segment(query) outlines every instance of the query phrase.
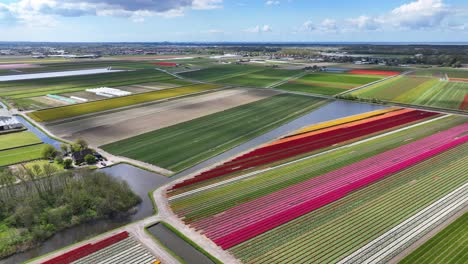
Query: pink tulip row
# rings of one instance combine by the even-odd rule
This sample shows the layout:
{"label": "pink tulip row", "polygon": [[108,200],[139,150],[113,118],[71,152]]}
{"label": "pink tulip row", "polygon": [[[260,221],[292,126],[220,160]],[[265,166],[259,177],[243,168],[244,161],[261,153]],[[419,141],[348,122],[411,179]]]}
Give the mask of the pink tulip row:
{"label": "pink tulip row", "polygon": [[468,131],[468,124],[464,124],[392,150],[380,154],[373,157],[298,184],[289,187],[247,203],[236,206],[220,214],[203,219],[193,223],[190,225],[201,231],[220,246],[225,249],[229,248],[298,217],[339,199],[353,191],[363,187],[433,156],[455,146],[468,141],[468,135],[458,137]]}

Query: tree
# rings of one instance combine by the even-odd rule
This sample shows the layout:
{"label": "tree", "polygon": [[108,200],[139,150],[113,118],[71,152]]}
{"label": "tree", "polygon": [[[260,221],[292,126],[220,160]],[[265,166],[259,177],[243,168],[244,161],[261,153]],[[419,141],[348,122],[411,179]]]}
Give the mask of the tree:
{"label": "tree", "polygon": [[85,156],[84,159],[87,164],[95,164],[96,162],[96,157],[94,155],[90,154],[89,154]]}
{"label": "tree", "polygon": [[57,150],[51,145],[47,144],[42,148],[41,155],[44,159],[54,159],[56,157],[57,153]]}
{"label": "tree", "polygon": [[60,146],[62,152],[65,156],[69,151],[69,145],[64,143],[63,142]]}
{"label": "tree", "polygon": [[81,148],[81,150],[87,149],[88,147],[88,143],[83,139],[80,138],[76,140],[75,143],[75,144],[80,146]]}
{"label": "tree", "polygon": [[71,169],[72,167],[72,163],[74,162],[70,159],[66,159],[63,161],[63,165],[65,169]]}

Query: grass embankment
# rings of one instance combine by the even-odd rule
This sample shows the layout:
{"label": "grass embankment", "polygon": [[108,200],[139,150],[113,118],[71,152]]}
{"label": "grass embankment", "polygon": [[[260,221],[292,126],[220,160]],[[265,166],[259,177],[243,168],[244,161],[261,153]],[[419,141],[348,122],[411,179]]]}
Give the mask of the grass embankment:
{"label": "grass embankment", "polygon": [[221,87],[217,85],[207,84],[199,84],[197,85],[193,85],[156,91],[126,96],[91,102],[60,107],[36,111],[28,114],[32,118],[36,121],[40,122],[44,122],[73,117],[117,108],[123,107],[159,100],[173,97],[186,95],[194,93],[201,92]]}
{"label": "grass embankment", "polygon": [[468,213],[465,213],[454,222],[441,231],[405,258],[399,264],[422,263],[428,264],[433,263],[444,263],[449,264],[454,263],[463,263],[466,259],[466,252],[468,252],[468,242],[467,244],[468,236]]}
{"label": "grass embankment", "polygon": [[329,95],[334,95],[359,86],[377,81],[383,78],[382,76],[370,75],[361,75],[337,73],[312,73],[298,79],[288,82],[276,88],[291,91],[305,92],[314,94]]}
{"label": "grass embankment", "polygon": [[61,77],[36,79],[31,80],[9,81],[0,83],[0,96],[15,99],[27,98],[51,94],[56,94],[80,91],[90,88],[104,87],[114,87],[153,82],[160,82],[174,78],[170,75],[154,69],[142,69],[144,70],[127,71],[85,75]]}
{"label": "grass embankment", "polygon": [[244,105],[182,123],[103,146],[102,148],[108,152],[157,165],[173,171],[180,171],[219,154],[266,132],[306,113],[322,105],[325,101],[305,96],[283,94],[275,96],[252,103]]}

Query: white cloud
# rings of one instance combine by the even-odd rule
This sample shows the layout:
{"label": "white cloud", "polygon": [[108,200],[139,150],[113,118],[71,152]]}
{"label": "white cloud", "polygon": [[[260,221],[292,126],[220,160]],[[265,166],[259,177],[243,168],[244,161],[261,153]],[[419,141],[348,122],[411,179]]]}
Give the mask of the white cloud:
{"label": "white cloud", "polygon": [[208,34],[219,34],[224,33],[224,31],[219,29],[207,29],[209,30],[205,30],[201,31],[201,33]]}
{"label": "white cloud", "polygon": [[447,19],[454,11],[441,0],[416,0],[395,8],[387,13],[372,17],[363,15],[356,18],[347,19],[350,25],[347,29],[354,30],[374,30],[383,28],[388,29],[404,29],[417,30],[430,28],[433,29],[444,26],[443,21]]}
{"label": "white cloud", "polygon": [[323,31],[334,31],[338,30],[338,28],[337,21],[333,19],[327,19],[329,18],[325,19],[320,23],[320,29]]}
{"label": "white cloud", "polygon": [[360,16],[356,18],[352,18],[348,20],[353,29],[368,30],[376,30],[380,28],[383,22],[381,19],[367,16]]}
{"label": "white cloud", "polygon": [[254,27],[243,30],[246,32],[253,33],[262,33],[272,32],[272,27],[270,25],[266,25],[260,26],[261,25],[257,25]]}
{"label": "white cloud", "polygon": [[307,31],[312,31],[316,29],[315,25],[314,24],[311,20],[307,20],[309,21],[304,22],[302,26],[302,30]]}
{"label": "white cloud", "polygon": [[264,3],[269,6],[275,5],[279,5],[280,3],[280,1],[278,0],[268,0]]}
{"label": "white cloud", "polygon": [[74,17],[79,16],[103,16],[126,17],[139,22],[143,21],[145,17],[155,16],[170,17],[183,16],[186,9],[201,10],[208,10],[222,8],[223,0],[141,0],[137,1],[131,0],[21,0],[7,4],[0,3],[0,19],[13,19],[25,24],[37,26],[37,20],[42,24],[49,25],[54,21],[54,16]]}
{"label": "white cloud", "polygon": [[392,10],[388,17],[389,22],[394,24],[403,28],[416,29],[426,28],[440,26],[442,21],[451,13],[447,5],[444,4],[442,0],[418,0],[401,6]]}

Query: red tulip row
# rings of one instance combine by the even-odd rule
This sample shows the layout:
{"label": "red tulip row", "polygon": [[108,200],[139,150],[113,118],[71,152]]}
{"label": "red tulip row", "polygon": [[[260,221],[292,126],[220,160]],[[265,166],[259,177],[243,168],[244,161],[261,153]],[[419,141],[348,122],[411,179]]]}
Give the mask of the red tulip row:
{"label": "red tulip row", "polygon": [[414,110],[415,111],[404,112],[398,115],[394,115],[373,120],[368,122],[358,121],[354,124],[350,124],[343,127],[313,134],[277,144],[268,145],[236,158],[218,167],[200,174],[179,184],[173,185],[172,190],[217,177],[236,172],[278,161],[306,153],[323,148],[329,147],[335,144],[358,138],[388,129],[436,115],[435,113],[426,112]]}
{"label": "red tulip row", "polygon": [[463,110],[467,110],[468,112],[468,92],[464,98],[463,102],[460,104],[459,109]]}
{"label": "red tulip row", "polygon": [[105,239],[93,244],[91,243],[82,246],[51,259],[47,261],[43,262],[43,264],[65,264],[70,263],[77,260],[110,246],[125,239],[129,237],[129,233],[125,231]]}
{"label": "red tulip row", "polygon": [[323,206],[339,199],[358,189],[377,181],[389,175],[402,170],[451,148],[464,143],[468,141],[468,135],[460,136],[468,131],[468,123],[383,153],[351,165],[295,185],[246,203],[233,207],[219,215],[213,216],[195,222],[190,225],[203,233],[224,249],[229,248],[245,241]]}

